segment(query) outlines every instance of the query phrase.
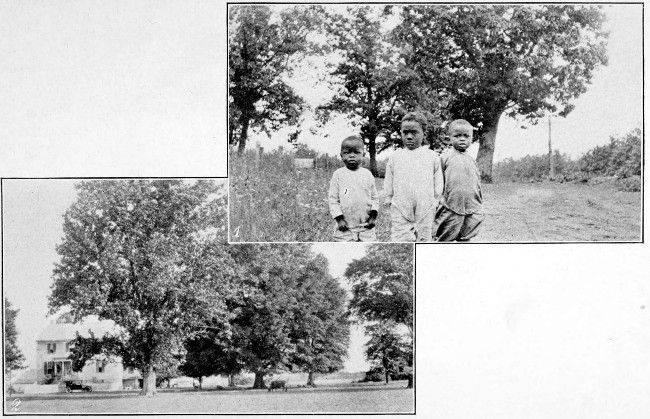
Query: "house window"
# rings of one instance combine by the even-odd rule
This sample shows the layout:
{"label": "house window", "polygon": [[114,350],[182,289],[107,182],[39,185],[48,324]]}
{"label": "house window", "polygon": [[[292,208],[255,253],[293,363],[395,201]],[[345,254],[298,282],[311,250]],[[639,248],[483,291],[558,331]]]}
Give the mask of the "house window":
{"label": "house window", "polygon": [[75,348],[74,341],[72,341],[67,343],[66,344],[66,352],[70,352],[70,350]]}
{"label": "house window", "polygon": [[103,373],[105,369],[106,363],[105,361],[97,361],[96,364],[96,372],[99,373]]}
{"label": "house window", "polygon": [[48,342],[50,343],[47,343],[47,352],[48,354],[52,354],[56,352],[56,343],[52,342]]}

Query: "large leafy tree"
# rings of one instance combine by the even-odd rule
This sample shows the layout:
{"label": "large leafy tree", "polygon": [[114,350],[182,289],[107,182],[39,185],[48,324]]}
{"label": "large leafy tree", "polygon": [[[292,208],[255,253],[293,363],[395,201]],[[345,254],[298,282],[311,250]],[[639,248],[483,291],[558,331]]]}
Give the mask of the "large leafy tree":
{"label": "large leafy tree", "polygon": [[[345,276],[352,284],[353,297],[349,304],[349,311],[362,321],[372,324],[388,324],[405,327],[408,331],[408,337],[409,343],[398,348],[407,362],[409,367],[412,367],[413,353],[414,300],[413,295],[414,284],[413,269],[413,244],[401,244],[383,245],[375,244],[368,247],[366,254],[363,258],[352,261],[345,271]],[[376,333],[370,327],[366,332],[371,336]],[[409,381],[409,388],[413,385],[412,376]]]}
{"label": "large leafy tree", "polygon": [[4,301],[4,361],[5,373],[9,374],[9,381],[11,381],[11,377],[12,371],[27,368],[24,364],[25,358],[17,344],[18,331],[15,322],[19,309],[12,308],[12,304],[5,296]]}
{"label": "large leafy tree", "polygon": [[409,346],[411,341],[407,342],[403,336],[399,334],[395,323],[391,321],[381,321],[367,326],[366,332],[370,337],[369,341],[365,344],[367,359],[371,361],[374,367],[378,367],[384,372],[386,384],[390,381],[390,374],[399,372],[400,368],[404,363],[408,363],[412,352]]}
{"label": "large leafy tree", "polygon": [[[394,145],[400,145],[399,136],[394,135],[399,128],[399,121],[406,111],[417,109],[428,111],[432,126],[441,121],[441,106],[433,106],[439,99],[437,95],[428,94],[418,75],[403,60],[398,60],[402,48],[394,44],[391,32],[385,28],[387,18],[391,14],[384,14],[375,6],[353,6],[348,8],[346,14],[330,13],[326,20],[327,32],[331,40],[330,46],[335,54],[339,55],[340,61],[331,72],[330,85],[336,93],[329,101],[317,108],[317,113],[322,121],[327,121],[335,114],[342,114],[348,117],[351,123],[358,126],[369,153],[371,171],[377,176],[376,154]],[[378,145],[378,139],[381,135],[385,140]]]}
{"label": "large leafy tree", "polygon": [[311,259],[311,248],[306,244],[282,245],[245,245],[231,246],[230,252],[237,263],[243,270],[240,280],[239,297],[239,304],[234,310],[235,316],[231,323],[233,332],[233,347],[237,348],[239,358],[247,368],[255,374],[254,388],[265,388],[263,377],[269,372],[291,369],[291,359],[296,347],[292,342],[290,334],[293,328],[297,304],[296,283],[301,271]]}
{"label": "large leafy tree", "polygon": [[296,94],[286,81],[292,74],[292,59],[309,48],[307,37],[316,24],[319,6],[303,6],[290,8],[280,11],[265,5],[234,5],[229,8],[229,144],[238,144],[239,153],[243,152],[246,146],[249,129],[258,129],[268,134],[284,126],[297,124],[305,108],[304,100]]}
{"label": "large leafy tree", "polygon": [[331,373],[342,369],[347,355],[349,340],[349,324],[346,311],[346,296],[344,291],[336,280],[329,274],[328,263],[323,255],[316,255],[305,267],[297,281],[298,305],[291,338],[295,345],[295,352],[291,362],[299,369],[308,373],[307,386],[315,386],[315,373]]}
{"label": "large leafy tree", "polygon": [[55,265],[49,305],[51,314],[63,307],[68,309],[76,322],[90,315],[116,322],[118,334],[103,337],[105,353],[121,356],[124,366],[132,366],[142,371],[144,378],[143,394],[155,395],[156,373],[177,362],[186,338],[216,327],[227,332],[230,316],[224,304],[224,296],[228,294],[235,276],[235,268],[224,246],[225,206],[223,188],[210,181],[201,180],[191,183],[180,180],[83,181],[77,185],[78,198],[64,215],[64,239],[56,248],[61,260]]}
{"label": "large leafy tree", "polygon": [[480,145],[477,163],[484,181],[492,182],[492,162],[499,120],[502,115],[522,117],[534,123],[546,113],[557,113],[564,117],[573,109],[572,100],[585,92],[596,68],[607,63],[606,48],[607,33],[601,28],[605,17],[599,6],[571,5],[415,5],[402,7],[402,21],[396,32],[403,43],[410,46],[407,60],[435,90],[454,94],[448,108],[453,117],[467,119],[477,128]]}

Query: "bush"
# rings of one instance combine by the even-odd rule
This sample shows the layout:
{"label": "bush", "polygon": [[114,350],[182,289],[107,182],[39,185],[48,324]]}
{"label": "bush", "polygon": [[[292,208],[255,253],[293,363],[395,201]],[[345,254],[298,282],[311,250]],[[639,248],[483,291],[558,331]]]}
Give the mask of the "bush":
{"label": "bush", "polygon": [[381,382],[385,380],[385,377],[383,369],[379,367],[372,367],[367,373],[366,371],[364,378],[359,381],[360,382]]}
{"label": "bush", "polygon": [[[548,154],[532,156],[528,155],[520,159],[516,160],[509,158],[495,164],[493,172],[495,180],[505,181],[518,180],[541,180],[549,177],[550,167]],[[575,178],[578,171],[578,165],[567,155],[555,150],[553,155],[555,175],[556,179],[565,180],[569,180]]]}
{"label": "bush", "polygon": [[615,176],[620,179],[641,175],[641,157],[642,152],[641,135],[641,129],[637,128],[623,137],[611,137],[609,144],[593,148],[583,155],[578,161],[580,170],[592,176]]}

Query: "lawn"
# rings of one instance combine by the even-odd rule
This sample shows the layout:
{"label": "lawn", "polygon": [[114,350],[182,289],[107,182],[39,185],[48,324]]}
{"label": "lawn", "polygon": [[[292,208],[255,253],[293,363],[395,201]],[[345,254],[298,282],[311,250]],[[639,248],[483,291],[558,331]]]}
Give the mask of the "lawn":
{"label": "lawn", "polygon": [[[476,242],[616,241],[641,241],[642,194],[638,192],[623,192],[616,189],[612,183],[594,184],[543,182],[506,182],[483,185],[484,206],[487,216]],[[289,155],[265,154],[257,163],[251,153],[241,157],[230,156],[230,242],[331,241],[334,225],[328,211],[327,196],[330,178],[335,169],[295,169]],[[387,213],[380,211],[376,229],[379,241],[389,241],[390,223]],[[382,190],[383,179],[376,179],[378,192]]]}
{"label": "lawn", "polygon": [[39,413],[70,414],[157,413],[175,414],[186,413],[209,413],[213,414],[236,413],[406,413],[414,411],[414,393],[412,389],[406,389],[406,381],[391,382],[388,386],[381,384],[351,384],[344,386],[325,386],[314,388],[290,388],[287,392],[259,390],[247,390],[225,391],[209,390],[161,391],[156,397],[150,398],[139,396],[135,393],[82,393],[60,394],[37,397],[23,397],[15,412],[10,411],[15,404],[11,398],[6,401],[6,414],[34,414]]}

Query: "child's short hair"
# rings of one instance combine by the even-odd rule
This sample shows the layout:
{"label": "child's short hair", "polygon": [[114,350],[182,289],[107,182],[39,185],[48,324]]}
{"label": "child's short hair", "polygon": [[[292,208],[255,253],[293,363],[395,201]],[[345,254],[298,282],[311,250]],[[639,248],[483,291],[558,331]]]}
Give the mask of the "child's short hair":
{"label": "child's short hair", "polygon": [[452,121],[447,125],[446,132],[448,135],[449,131],[453,125],[459,125],[468,126],[473,130],[474,127],[466,120],[462,119],[456,119]]}
{"label": "child's short hair", "polygon": [[415,111],[413,112],[409,112],[402,117],[401,123],[402,123],[406,121],[414,121],[420,124],[420,125],[422,129],[423,133],[426,133],[428,125],[427,117],[421,112]]}
{"label": "child's short hair", "polygon": [[363,147],[364,143],[363,140],[360,136],[356,135],[352,135],[343,139],[342,144],[341,142],[341,147],[343,147],[343,144],[347,141],[357,141],[361,143]]}

